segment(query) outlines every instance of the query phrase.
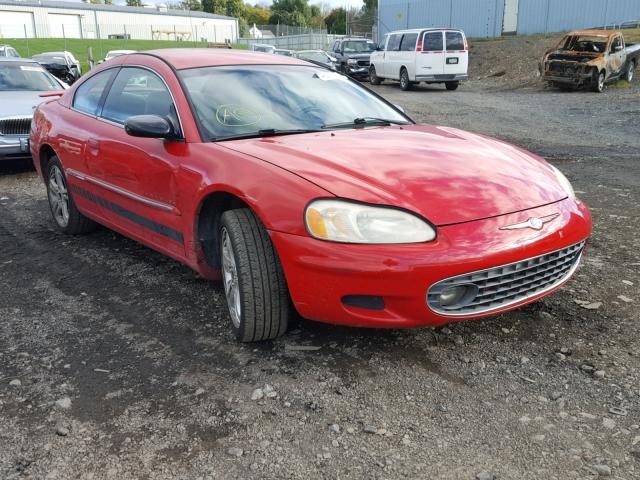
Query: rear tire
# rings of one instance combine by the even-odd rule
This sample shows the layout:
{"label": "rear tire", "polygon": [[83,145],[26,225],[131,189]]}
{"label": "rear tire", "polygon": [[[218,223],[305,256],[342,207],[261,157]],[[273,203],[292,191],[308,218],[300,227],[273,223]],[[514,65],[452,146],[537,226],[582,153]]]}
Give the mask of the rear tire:
{"label": "rear tire", "polygon": [[447,90],[451,91],[455,91],[459,86],[459,82],[457,81],[453,82],[445,82],[445,86]]}
{"label": "rear tire", "polygon": [[244,208],[224,212],[221,218],[220,237],[222,278],[234,334],[240,342],[249,342],[273,339],[285,333],[288,324],[290,303],[285,277],[278,255],[266,229],[251,209]]}
{"label": "rear tire", "polygon": [[52,156],[49,160],[46,166],[46,179],[47,195],[53,219],[59,230],[68,235],[76,235],[88,233],[96,229],[97,224],[92,220],[83,215],[77,208],[68,187],[67,181],[63,167],[57,156]]}
{"label": "rear tire", "polygon": [[599,93],[603,93],[605,86],[605,72],[603,71],[598,72],[597,70],[593,73],[591,88],[593,92]]}
{"label": "rear tire", "polygon": [[400,72],[400,87],[402,91],[406,91],[410,90],[412,85],[409,79],[408,73],[406,69],[402,68]]}
{"label": "rear tire", "polygon": [[375,66],[372,65],[369,70],[369,79],[371,84],[374,85],[379,85],[382,83],[381,79],[377,76]]}
{"label": "rear tire", "polygon": [[636,66],[634,60],[632,60],[629,64],[626,71],[625,76],[625,80],[629,83],[631,83],[633,79]]}

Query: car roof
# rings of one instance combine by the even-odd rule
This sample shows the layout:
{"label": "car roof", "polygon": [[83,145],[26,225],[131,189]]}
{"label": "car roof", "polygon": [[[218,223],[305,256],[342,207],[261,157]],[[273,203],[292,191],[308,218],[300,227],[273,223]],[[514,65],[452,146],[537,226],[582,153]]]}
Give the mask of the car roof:
{"label": "car roof", "polygon": [[410,29],[391,31],[386,34],[386,35],[406,33],[418,33],[428,31],[452,31],[459,32],[463,33],[464,32],[460,29],[445,27],[430,27],[428,28]]}
{"label": "car roof", "polygon": [[566,35],[571,36],[581,35],[606,37],[608,38],[622,32],[615,30],[609,30],[587,29],[579,30],[573,31]]}
{"label": "car roof", "polygon": [[151,55],[159,57],[172,66],[177,69],[195,68],[209,66],[238,65],[301,65],[308,66],[308,63],[298,60],[293,57],[281,56],[277,56],[267,53],[253,51],[234,49],[214,49],[192,48],[178,49],[168,49],[152,50],[145,52],[130,54],[131,56],[142,55]]}
{"label": "car roof", "polygon": [[0,62],[4,62],[25,63],[32,63],[37,64],[39,65],[37,61],[27,58],[7,57],[0,57]]}

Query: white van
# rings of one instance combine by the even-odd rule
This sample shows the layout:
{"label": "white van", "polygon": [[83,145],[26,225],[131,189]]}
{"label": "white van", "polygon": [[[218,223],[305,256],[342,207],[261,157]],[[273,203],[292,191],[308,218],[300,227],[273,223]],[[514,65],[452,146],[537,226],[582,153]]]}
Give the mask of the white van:
{"label": "white van", "polygon": [[431,83],[445,83],[447,90],[454,90],[458,88],[459,82],[468,78],[468,44],[464,32],[456,29],[440,28],[430,28],[428,29],[416,29],[390,32],[386,37],[384,49],[371,54],[370,67],[369,71],[371,84],[378,85],[385,79],[400,80],[401,90],[409,90],[412,84],[420,82]]}

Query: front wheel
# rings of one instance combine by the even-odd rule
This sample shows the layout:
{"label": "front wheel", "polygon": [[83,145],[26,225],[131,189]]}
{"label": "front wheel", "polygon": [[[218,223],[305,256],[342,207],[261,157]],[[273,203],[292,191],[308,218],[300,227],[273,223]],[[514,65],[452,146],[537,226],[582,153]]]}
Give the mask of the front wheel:
{"label": "front wheel", "polygon": [[220,238],[222,279],[233,330],[237,339],[242,342],[263,341],[283,335],[287,328],[290,304],[288,291],[282,267],[277,253],[265,228],[252,210],[244,208],[224,212],[221,219]]}
{"label": "front wheel", "polygon": [[377,75],[376,71],[375,66],[372,65],[369,70],[369,79],[371,84],[374,85],[379,85],[381,84],[381,80]]}
{"label": "front wheel", "polygon": [[401,90],[406,91],[410,90],[411,88],[411,82],[410,82],[407,70],[403,68],[400,73],[400,86]]}
{"label": "front wheel", "polygon": [[450,91],[455,91],[459,86],[459,82],[457,81],[453,82],[446,82],[445,85],[446,89]]}
{"label": "front wheel", "polygon": [[92,220],[86,217],[78,210],[72,197],[69,191],[67,182],[62,165],[57,156],[54,156],[49,159],[46,170],[47,185],[47,195],[52,215],[57,227],[63,232],[70,235],[74,235],[87,233],[95,229],[96,225]]}
{"label": "front wheel", "polygon": [[593,92],[601,93],[604,91],[605,85],[605,72],[603,71],[599,72],[595,71],[593,75],[591,88]]}
{"label": "front wheel", "polygon": [[634,75],[635,67],[635,63],[634,61],[630,61],[627,68],[625,76],[625,80],[629,83],[631,83],[633,79]]}

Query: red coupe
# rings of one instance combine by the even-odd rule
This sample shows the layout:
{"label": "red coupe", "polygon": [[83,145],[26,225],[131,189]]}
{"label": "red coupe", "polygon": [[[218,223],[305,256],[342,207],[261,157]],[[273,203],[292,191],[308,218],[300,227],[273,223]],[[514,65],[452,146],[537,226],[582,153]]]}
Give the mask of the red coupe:
{"label": "red coupe", "polygon": [[30,144],[35,165],[45,181],[52,213],[57,226],[67,234],[85,233],[100,223],[187,264],[208,279],[222,279],[234,333],[240,341],[266,340],[284,334],[292,308],[305,318],[343,325],[398,328],[436,325],[507,311],[545,296],[568,280],[577,267],[591,228],[591,216],[561,172],[535,155],[501,141],[447,127],[417,125],[399,109],[347,77],[313,64],[287,57],[229,50],[178,49],[129,54],[110,60],[90,72],[65,93],[39,106],[34,116]]}

